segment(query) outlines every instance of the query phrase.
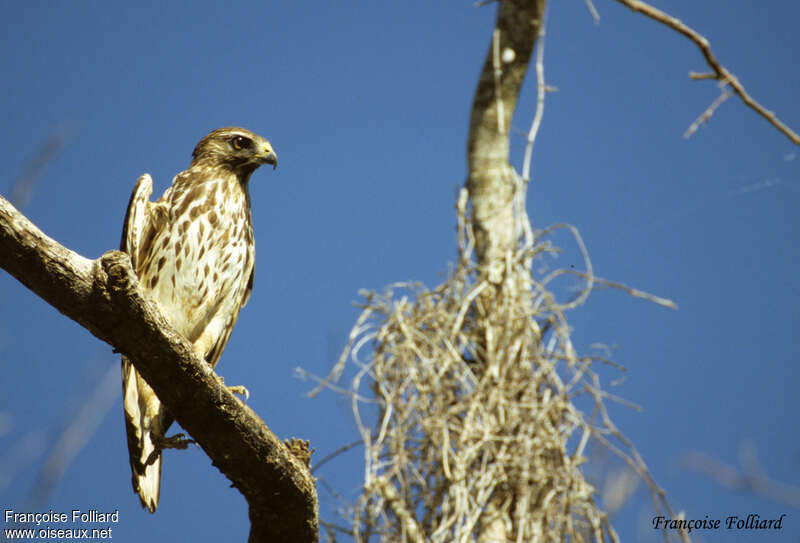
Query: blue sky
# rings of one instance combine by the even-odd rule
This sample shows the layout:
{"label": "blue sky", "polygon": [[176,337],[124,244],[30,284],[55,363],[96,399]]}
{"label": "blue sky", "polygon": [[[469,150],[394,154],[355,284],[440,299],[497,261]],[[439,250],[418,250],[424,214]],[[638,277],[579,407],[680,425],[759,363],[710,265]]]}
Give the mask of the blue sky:
{"label": "blue sky", "polygon": [[[0,165],[0,192],[5,196],[45,137],[60,130],[69,135],[68,144],[43,171],[24,213],[50,236],[90,259],[118,246],[125,206],[137,176],[149,171],[159,194],[188,163],[193,145],[218,126],[241,125],[269,138],[281,159],[279,169],[258,171],[251,182],[257,250],[255,291],[217,368],[230,384],[246,384],[252,394],[249,404],[279,436],[309,438],[318,458],[357,438],[348,403],[329,393],[307,400],[311,384],[295,378],[294,367],[325,375],[338,356],[355,317],[359,288],[380,289],[393,281],[416,280],[435,286],[455,256],[455,196],[465,177],[465,146],[471,101],[496,9],[453,0],[436,2],[49,2],[5,3],[0,44]],[[735,465],[743,443],[755,443],[762,467],[776,480],[800,485],[800,439],[796,433],[800,290],[797,286],[800,179],[798,148],[733,98],[688,142],[681,134],[719,93],[713,82],[690,82],[687,72],[706,70],[698,50],[679,36],[611,2],[596,1],[602,22],[595,26],[582,0],[551,2],[546,51],[547,81],[559,90],[549,96],[535,153],[528,209],[536,228],[567,221],[580,228],[598,275],[673,299],[680,310],[670,311],[614,291],[599,291],[571,317],[577,344],[606,343],[629,372],[612,392],[644,407],[642,412],[612,407],[618,425],[635,443],[674,507],[696,518],[758,513],[763,519],[788,513],[782,533],[702,533],[698,541],[789,541],[800,537],[800,512],[767,499],[722,488],[705,476],[679,468],[684,454],[698,450]],[[5,273],[0,273],[0,368],[5,378],[0,403],[0,505],[21,508],[53,441],[118,360],[108,347],[40,300]],[[143,512],[131,490],[119,397],[51,494],[36,510],[120,509],[114,540],[244,541],[248,527],[245,502],[199,450],[166,453],[161,504],[156,516]],[[800,5],[792,1],[677,0],[659,5],[706,35],[718,57],[763,104],[796,129],[800,128],[800,78],[794,45]],[[319,475],[345,496],[354,496],[362,474],[358,447],[323,468]],[[641,489],[614,522],[624,540],[652,540],[659,535],[639,524],[649,515],[649,496]],[[518,166],[535,104],[533,79],[526,84],[513,125],[513,159]],[[335,501],[322,490],[321,513],[330,520]],[[580,264],[575,248],[567,247],[560,264]],[[115,377],[106,385],[111,399],[120,385]]]}

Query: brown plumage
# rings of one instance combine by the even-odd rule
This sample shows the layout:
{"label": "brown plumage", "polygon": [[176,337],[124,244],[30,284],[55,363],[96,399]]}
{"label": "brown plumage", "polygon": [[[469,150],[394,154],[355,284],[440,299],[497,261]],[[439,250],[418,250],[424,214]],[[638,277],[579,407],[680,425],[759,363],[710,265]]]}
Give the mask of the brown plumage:
{"label": "brown plumage", "polygon": [[[227,127],[214,130],[197,144],[190,167],[176,176],[172,184],[156,202],[151,202],[152,180],[147,173],[138,179],[129,203],[123,230],[121,249],[130,255],[132,265],[147,296],[154,300],[174,328],[192,342],[197,352],[214,368],[227,342],[240,311],[249,298],[253,287],[254,265],[254,245],[248,185],[251,174],[262,164],[277,165],[277,157],[268,141],[243,128]],[[173,420],[153,391],[123,355],[122,360],[123,402],[134,491],[138,493],[144,507],[154,512],[159,502],[161,466],[165,433]]]}

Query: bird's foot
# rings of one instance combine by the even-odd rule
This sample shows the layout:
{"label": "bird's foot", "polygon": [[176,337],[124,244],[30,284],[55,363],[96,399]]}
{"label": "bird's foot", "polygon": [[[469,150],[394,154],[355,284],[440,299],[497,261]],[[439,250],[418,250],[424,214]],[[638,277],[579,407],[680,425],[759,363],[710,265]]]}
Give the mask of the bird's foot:
{"label": "bird's foot", "polygon": [[169,437],[164,436],[157,438],[156,443],[159,450],[170,449],[179,449],[186,450],[190,444],[196,444],[195,440],[186,437],[185,433],[179,433]]}
{"label": "bird's foot", "polygon": [[250,394],[248,389],[241,385],[236,386],[228,386],[227,388],[234,394],[236,394],[242,397],[245,404],[249,399]]}
{"label": "bird's foot", "polygon": [[224,377],[218,376],[220,383],[228,389],[232,393],[238,395],[242,397],[245,404],[249,399],[250,394],[248,389],[242,385],[230,386],[225,385]]}

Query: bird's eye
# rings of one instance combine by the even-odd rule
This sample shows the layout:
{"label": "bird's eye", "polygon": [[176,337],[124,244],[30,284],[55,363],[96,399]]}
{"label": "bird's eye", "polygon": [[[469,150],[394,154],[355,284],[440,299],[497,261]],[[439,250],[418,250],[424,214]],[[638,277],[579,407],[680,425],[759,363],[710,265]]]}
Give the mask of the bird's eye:
{"label": "bird's eye", "polygon": [[244,148],[249,147],[250,142],[247,138],[240,136],[236,136],[232,141],[233,148],[237,150],[240,150]]}

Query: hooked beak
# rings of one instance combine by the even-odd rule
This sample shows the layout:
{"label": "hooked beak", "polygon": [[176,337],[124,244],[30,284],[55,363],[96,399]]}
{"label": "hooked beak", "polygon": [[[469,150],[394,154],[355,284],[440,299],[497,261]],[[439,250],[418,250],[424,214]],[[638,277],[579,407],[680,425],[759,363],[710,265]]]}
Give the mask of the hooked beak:
{"label": "hooked beak", "polygon": [[277,166],[278,161],[278,157],[274,151],[265,149],[266,152],[260,157],[261,162],[266,164],[270,164],[273,166],[273,170],[275,170]]}

